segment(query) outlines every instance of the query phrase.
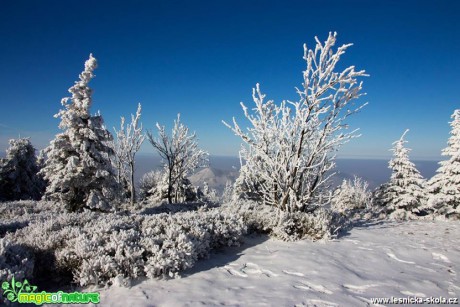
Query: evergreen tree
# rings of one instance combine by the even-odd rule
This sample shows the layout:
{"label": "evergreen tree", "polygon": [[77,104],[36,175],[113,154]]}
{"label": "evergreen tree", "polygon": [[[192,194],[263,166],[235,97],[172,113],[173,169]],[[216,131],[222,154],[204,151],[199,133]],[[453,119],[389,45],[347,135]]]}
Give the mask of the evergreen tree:
{"label": "evergreen tree", "polygon": [[401,138],[393,143],[393,158],[389,161],[389,166],[392,170],[390,181],[382,186],[382,189],[379,194],[380,200],[380,204],[384,205],[386,213],[392,218],[401,219],[411,218],[415,215],[424,214],[420,210],[425,203],[426,198],[425,187],[425,181],[414,164],[409,159],[408,154],[410,149],[404,147],[405,142],[404,137],[409,130],[406,130],[401,137]]}
{"label": "evergreen tree", "polygon": [[116,181],[109,157],[113,152],[109,145],[113,137],[103,124],[103,119],[100,114],[90,115],[90,109],[92,102],[92,89],[87,85],[94,76],[93,72],[97,65],[96,59],[91,55],[85,63],[85,69],[80,75],[80,79],[68,90],[73,96],[64,98],[60,101],[64,107],[54,116],[62,119],[58,127],[64,131],[55,137],[45,151],[47,158],[42,172],[45,178],[49,183],[46,190],[46,199],[62,202],[69,211],[76,211],[84,208],[105,211],[111,208],[110,202],[115,198]]}
{"label": "evergreen tree", "polygon": [[6,158],[0,160],[0,200],[13,200],[28,199],[39,200],[45,187],[45,184],[42,178],[38,175],[39,167],[35,153],[35,149],[28,138],[20,138],[18,139],[11,139],[9,142],[10,146],[6,152]]}
{"label": "evergreen tree", "polygon": [[442,151],[442,155],[448,157],[448,159],[440,162],[440,166],[437,171],[437,172],[429,182],[430,198],[429,205],[440,214],[450,217],[460,218],[460,133],[460,109],[456,109],[450,118],[454,119],[451,123],[451,135],[448,141],[448,146]]}

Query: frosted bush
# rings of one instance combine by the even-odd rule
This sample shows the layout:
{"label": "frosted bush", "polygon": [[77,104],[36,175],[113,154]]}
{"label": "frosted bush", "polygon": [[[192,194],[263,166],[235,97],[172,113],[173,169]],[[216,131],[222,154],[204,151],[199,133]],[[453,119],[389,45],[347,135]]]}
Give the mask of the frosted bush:
{"label": "frosted bush", "polygon": [[17,279],[29,278],[33,275],[34,265],[34,255],[28,247],[21,245],[12,243],[13,241],[9,238],[0,238],[0,280],[3,281],[10,280],[13,276]]}
{"label": "frosted bush", "polygon": [[369,219],[378,215],[379,208],[373,205],[372,192],[370,192],[368,188],[369,186],[367,182],[361,178],[356,176],[351,180],[343,180],[342,184],[335,190],[331,202],[331,209],[347,219],[354,220]]}
{"label": "frosted bush", "polygon": [[[168,180],[166,172],[158,171],[152,171],[145,174],[140,181],[140,198],[148,203],[162,204],[169,203],[168,198]],[[198,187],[194,187],[188,178],[183,178],[182,179],[178,179],[171,192],[174,196],[175,203],[195,202],[200,198],[202,198],[202,194]]]}
{"label": "frosted bush", "polygon": [[[151,171],[149,172],[148,172],[142,176],[139,182],[139,195],[140,199],[144,200],[156,193],[156,190],[156,189],[163,180],[163,175],[161,171]],[[167,190],[167,185],[166,188]]]}
{"label": "frosted bush", "polygon": [[197,189],[199,196],[200,201],[208,203],[213,203],[215,204],[220,203],[221,199],[218,195],[217,191],[214,189],[209,187],[209,184],[205,181],[203,185],[202,193],[200,189]]}
{"label": "frosted bush", "polygon": [[[178,277],[181,271],[192,267],[198,259],[208,257],[212,249],[239,244],[247,230],[240,216],[223,212],[216,208],[200,207],[197,211],[169,214],[163,213],[151,215],[129,214],[105,214],[88,211],[80,213],[65,213],[53,214],[48,211],[37,213],[31,220],[29,225],[12,233],[7,233],[1,242],[0,257],[0,274],[6,279],[13,277],[40,278],[34,275],[34,264],[40,263],[40,267],[35,273],[51,275],[67,274],[71,273],[75,282],[82,286],[94,284],[102,285],[119,284],[129,285],[128,280],[143,276],[152,277]],[[14,246],[9,242],[15,242]]]}
{"label": "frosted bush", "polygon": [[272,206],[262,205],[255,202],[246,202],[237,202],[230,206],[226,206],[226,210],[241,216],[250,231],[261,233],[265,233],[285,241],[294,241],[302,239],[310,239],[314,240],[327,239],[337,236],[340,232],[349,226],[345,218],[330,210],[322,208],[309,213],[303,212],[287,212],[279,209]]}
{"label": "frosted bush", "polygon": [[333,210],[343,213],[349,210],[362,209],[371,208],[371,194],[367,187],[369,187],[368,183],[361,178],[354,176],[353,180],[344,180],[339,188],[335,190],[331,203]]}

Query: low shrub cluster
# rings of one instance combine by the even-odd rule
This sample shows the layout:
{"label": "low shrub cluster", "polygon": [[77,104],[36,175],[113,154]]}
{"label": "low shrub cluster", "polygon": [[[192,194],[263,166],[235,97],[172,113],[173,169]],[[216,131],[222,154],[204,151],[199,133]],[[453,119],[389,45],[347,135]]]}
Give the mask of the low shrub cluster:
{"label": "low shrub cluster", "polygon": [[[0,279],[26,278],[30,281],[36,281],[45,275],[49,284],[61,285],[72,281],[82,286],[119,284],[128,285],[130,280],[140,277],[179,277],[180,272],[192,267],[198,259],[207,258],[212,250],[225,246],[239,245],[247,232],[265,233],[285,241],[293,241],[306,238],[314,240],[328,239],[336,236],[349,226],[346,216],[330,209],[321,208],[311,212],[286,212],[274,207],[248,201],[238,201],[220,206],[210,206],[198,203],[182,205],[164,204],[133,213],[126,211],[115,213],[106,213],[87,211],[78,213],[58,212],[52,203],[42,202],[35,203],[35,208],[28,202],[5,203],[1,210],[5,215],[0,218],[0,230],[4,228],[0,243]],[[57,276],[53,280],[48,276]]]}
{"label": "low shrub cluster", "polygon": [[245,200],[246,201],[238,201],[225,209],[242,217],[250,232],[265,233],[282,240],[287,241],[294,241],[302,239],[309,239],[314,240],[329,239],[335,237],[342,231],[348,228],[349,224],[345,218],[336,212],[329,209],[322,208],[318,209],[313,212],[287,212],[271,206],[263,205],[258,203]]}
{"label": "low shrub cluster", "polygon": [[0,241],[0,280],[10,280],[12,276],[34,280],[38,273],[48,272],[48,276],[60,276],[72,273],[74,281],[83,286],[92,284],[109,285],[115,282],[125,284],[130,279],[143,276],[152,277],[178,277],[179,272],[192,267],[198,259],[208,257],[211,250],[224,246],[239,245],[247,229],[242,218],[216,208],[203,208],[197,211],[181,212],[174,214],[163,213],[152,215],[103,213],[91,212],[54,214],[48,211],[44,211],[37,215],[28,226],[6,234]]}

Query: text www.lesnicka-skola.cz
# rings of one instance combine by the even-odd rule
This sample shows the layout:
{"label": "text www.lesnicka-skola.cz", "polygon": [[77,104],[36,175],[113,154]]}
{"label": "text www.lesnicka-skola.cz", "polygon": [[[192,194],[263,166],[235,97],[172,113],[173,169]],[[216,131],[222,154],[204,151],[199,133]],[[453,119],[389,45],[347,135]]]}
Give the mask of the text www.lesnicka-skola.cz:
{"label": "text www.lesnicka-skola.cz", "polygon": [[421,297],[409,296],[407,297],[402,297],[372,298],[370,299],[372,304],[459,304],[459,298],[448,298],[440,296],[438,297]]}

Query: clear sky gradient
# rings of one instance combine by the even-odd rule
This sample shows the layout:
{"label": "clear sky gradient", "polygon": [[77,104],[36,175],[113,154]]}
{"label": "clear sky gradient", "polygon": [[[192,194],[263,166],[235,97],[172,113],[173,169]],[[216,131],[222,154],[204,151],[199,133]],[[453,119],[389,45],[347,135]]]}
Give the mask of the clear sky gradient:
{"label": "clear sky gradient", "polygon": [[[363,79],[365,96],[360,101],[370,103],[350,121],[351,128],[359,128],[362,136],[343,147],[339,156],[362,158],[388,158],[391,145],[407,128],[411,130],[407,136],[413,159],[438,159],[449,135],[450,116],[455,108],[460,108],[460,23],[460,0],[413,1],[395,0],[375,1],[165,1],[39,1],[3,0],[0,7],[0,150],[4,151],[10,138],[30,136],[33,144],[39,149],[45,147],[58,131],[59,120],[52,117],[61,108],[60,99],[68,95],[67,90],[77,79],[89,54],[93,53],[99,64],[95,78],[90,84],[94,90],[93,113],[100,110],[108,128],[119,127],[119,118],[134,113],[138,102],[143,104],[142,122],[145,128],[154,130],[156,121],[170,127],[179,112],[184,123],[197,133],[201,147],[216,155],[237,155],[240,141],[220,120],[230,121],[233,115],[242,122],[243,116],[239,101],[252,106],[251,91],[258,81],[267,97],[278,101],[296,98],[294,87],[301,85],[304,66],[302,44],[314,47],[314,35],[325,41],[329,31],[338,31],[338,44],[354,43],[341,60],[343,66],[353,65],[368,72],[370,77]],[[146,142],[141,150],[145,153],[153,152],[151,145]]]}

